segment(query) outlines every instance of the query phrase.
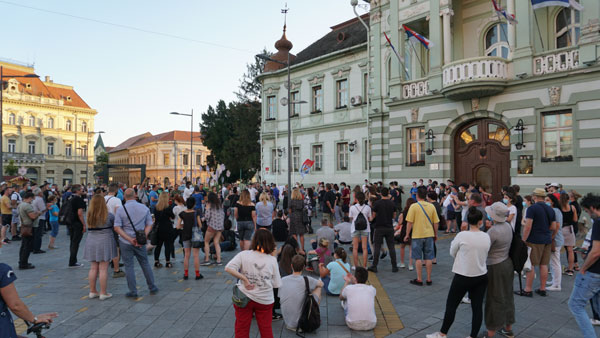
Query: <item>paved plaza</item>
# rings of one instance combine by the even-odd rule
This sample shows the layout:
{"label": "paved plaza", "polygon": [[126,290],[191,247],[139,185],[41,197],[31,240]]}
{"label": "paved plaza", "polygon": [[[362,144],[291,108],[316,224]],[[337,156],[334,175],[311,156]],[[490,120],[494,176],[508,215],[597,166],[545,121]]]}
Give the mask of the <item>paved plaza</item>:
{"label": "paved plaza", "polygon": [[[182,280],[183,273],[181,248],[177,250],[177,258],[173,269],[153,268],[160,292],[150,296],[140,269],[136,263],[140,298],[133,300],[124,296],[127,291],[125,278],[109,279],[109,292],[113,293],[113,298],[103,301],[88,299],[88,263],[82,268],[67,268],[68,254],[68,238],[62,226],[57,243],[58,249],[43,254],[31,255],[30,262],[36,266],[34,270],[16,271],[17,277],[16,285],[20,296],[35,314],[54,311],[60,315],[46,334],[47,338],[62,337],[119,337],[232,337],[234,333],[234,310],[231,303],[231,290],[234,279],[220,267],[201,268],[204,280]],[[411,285],[407,282],[415,276],[415,272],[403,269],[398,273],[392,273],[389,256],[382,260],[377,274],[370,273],[370,281],[377,289],[377,304],[378,326],[373,332],[353,332],[345,326],[343,312],[336,297],[324,297],[321,303],[322,326],[315,335],[309,333],[306,337],[422,337],[441,328],[448,289],[452,279],[451,262],[448,251],[452,236],[441,236],[438,245],[438,262],[433,271],[433,285],[421,287]],[[545,298],[535,295],[531,298],[516,297],[517,319],[514,329],[518,337],[560,337],[569,338],[581,336],[567,305],[574,277],[563,276],[563,292],[551,293]],[[448,337],[466,337],[470,330],[470,305],[461,304]],[[17,268],[19,241],[4,246],[1,261]],[[275,337],[294,337],[295,333],[284,328],[282,320],[272,323]],[[20,319],[17,323],[18,332],[23,334],[24,324]],[[254,322],[250,336],[259,337],[257,328]],[[236,253],[224,253],[225,262]],[[48,242],[48,236],[44,235],[44,248]]]}

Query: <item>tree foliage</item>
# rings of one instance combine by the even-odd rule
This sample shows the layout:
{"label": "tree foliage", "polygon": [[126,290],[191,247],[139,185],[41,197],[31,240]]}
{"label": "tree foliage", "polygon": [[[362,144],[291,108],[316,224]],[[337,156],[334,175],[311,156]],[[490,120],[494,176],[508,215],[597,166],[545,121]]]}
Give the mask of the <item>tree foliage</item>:
{"label": "tree foliage", "polygon": [[19,168],[15,165],[15,161],[11,159],[8,164],[4,168],[5,174],[8,176],[13,176],[17,175],[18,171]]}
{"label": "tree foliage", "polygon": [[[263,71],[266,61],[255,56],[254,57],[254,62],[245,64],[247,69],[240,80],[240,84],[237,92],[235,93],[239,102],[244,102],[260,101],[261,96],[262,84],[259,80],[258,77]],[[265,48],[258,54],[261,54],[270,56],[273,54]]]}

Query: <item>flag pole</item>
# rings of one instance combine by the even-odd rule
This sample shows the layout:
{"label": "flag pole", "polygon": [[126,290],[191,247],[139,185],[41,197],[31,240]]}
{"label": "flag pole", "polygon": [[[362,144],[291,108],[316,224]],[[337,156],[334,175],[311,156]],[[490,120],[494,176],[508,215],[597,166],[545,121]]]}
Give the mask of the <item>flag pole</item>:
{"label": "flag pole", "polygon": [[418,60],[420,65],[423,72],[423,75],[421,76],[425,76],[426,74],[424,67],[418,54],[412,42],[409,37],[408,42],[409,40],[409,44],[415,53],[415,55],[417,59]]}
{"label": "flag pole", "polygon": [[540,38],[540,42],[542,47],[542,51],[544,51],[545,50],[543,40],[541,31],[539,25],[537,15],[535,9],[533,9],[534,17],[536,24],[538,32]]}
{"label": "flag pole", "polygon": [[[507,39],[507,41],[506,41],[509,48],[509,51],[513,52],[513,50],[511,46],[509,41],[507,32],[503,26],[503,22],[501,18],[499,13],[496,13],[500,24],[499,25],[502,32],[506,37]],[[507,24],[511,24],[508,22],[507,20]],[[500,39],[498,40],[501,40],[501,36]]]}
{"label": "flag pole", "polygon": [[567,30],[566,32],[567,36],[568,45],[571,46],[573,45],[573,41],[571,41],[571,39],[570,35],[571,31],[569,26],[569,22],[565,9],[568,7],[566,7],[561,10],[561,11],[563,14]]}

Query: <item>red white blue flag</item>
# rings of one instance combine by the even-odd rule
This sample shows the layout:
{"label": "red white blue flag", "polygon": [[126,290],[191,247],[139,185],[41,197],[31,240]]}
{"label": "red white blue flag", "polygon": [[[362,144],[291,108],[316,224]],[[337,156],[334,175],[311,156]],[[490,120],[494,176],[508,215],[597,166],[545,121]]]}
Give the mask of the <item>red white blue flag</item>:
{"label": "red white blue flag", "polygon": [[391,41],[387,35],[385,31],[384,34],[384,35],[389,45],[394,53],[397,57],[400,62],[403,63],[404,60],[403,59],[399,54],[393,45]]}
{"label": "red white blue flag", "polygon": [[409,28],[405,25],[403,25],[403,29],[404,29],[408,37],[412,42],[417,41],[421,43],[425,48],[429,49],[429,48],[434,46],[434,44],[429,40],[423,36]]}
{"label": "red white blue flag", "polygon": [[303,179],[305,175],[309,174],[309,173],[311,169],[314,164],[314,161],[307,159],[302,165],[300,169],[300,173],[302,177]]}
{"label": "red white blue flag", "polygon": [[518,22],[516,19],[514,14],[510,14],[498,4],[496,0],[492,0],[492,2],[494,9],[498,16],[502,16],[506,19],[509,24],[517,24]]}

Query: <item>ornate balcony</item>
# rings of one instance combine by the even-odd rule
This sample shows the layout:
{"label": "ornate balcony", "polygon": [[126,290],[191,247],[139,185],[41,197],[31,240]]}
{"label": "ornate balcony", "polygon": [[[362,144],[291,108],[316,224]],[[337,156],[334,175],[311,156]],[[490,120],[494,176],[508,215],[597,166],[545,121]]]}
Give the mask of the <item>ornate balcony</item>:
{"label": "ornate balcony", "polygon": [[508,65],[505,59],[497,57],[478,57],[457,61],[449,64],[443,67],[443,88],[440,92],[447,97],[454,100],[461,100],[495,95],[503,91],[507,83],[508,77]]}
{"label": "ornate balcony", "polygon": [[430,94],[429,89],[429,80],[422,80],[403,84],[402,87],[403,99],[410,99],[422,97]]}
{"label": "ornate balcony", "polygon": [[3,157],[3,161],[7,163],[12,160],[17,164],[35,163],[40,164],[45,163],[45,155],[43,154],[16,153],[9,152],[4,152]]}
{"label": "ornate balcony", "polygon": [[537,76],[572,70],[576,69],[579,65],[579,50],[575,49],[565,51],[555,52],[548,54],[534,57],[533,62],[533,74]]}

